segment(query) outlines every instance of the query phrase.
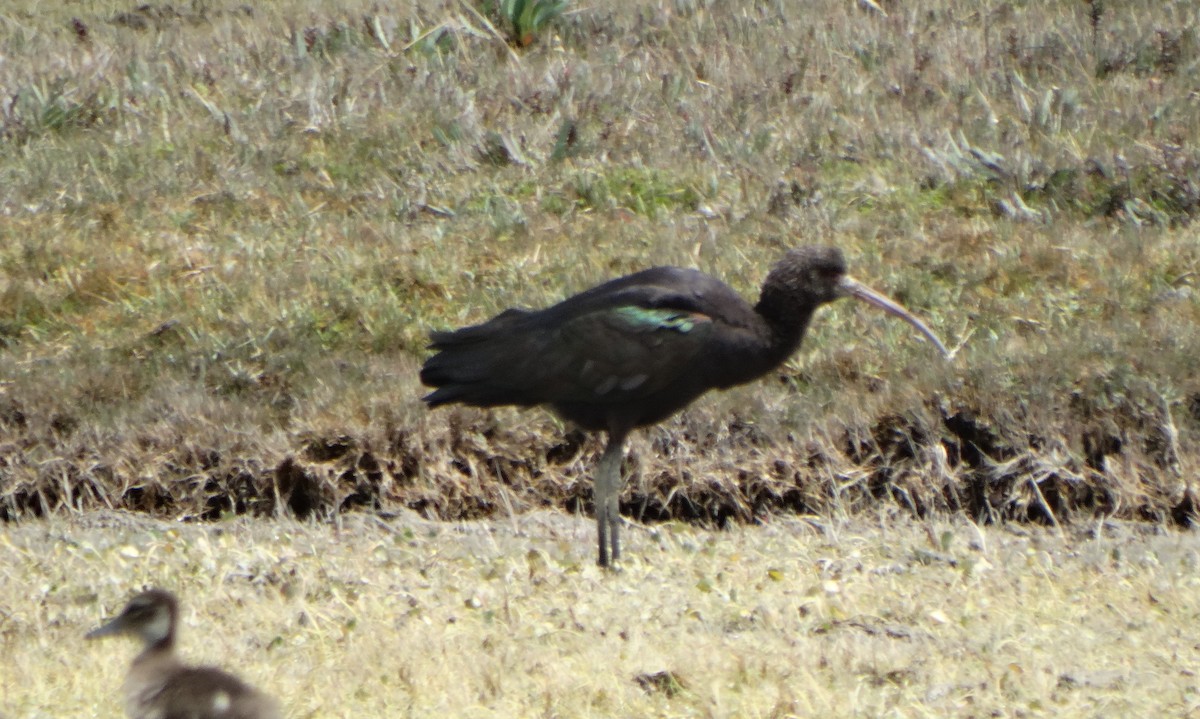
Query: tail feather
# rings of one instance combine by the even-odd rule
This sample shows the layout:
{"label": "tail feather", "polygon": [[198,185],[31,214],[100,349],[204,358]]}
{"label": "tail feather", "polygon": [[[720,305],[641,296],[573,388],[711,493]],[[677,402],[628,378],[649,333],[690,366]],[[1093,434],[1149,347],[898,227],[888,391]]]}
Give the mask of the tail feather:
{"label": "tail feather", "polygon": [[517,325],[520,319],[529,315],[530,311],[513,309],[505,312],[486,323],[452,331],[431,333],[430,348],[439,351],[425,362],[420,372],[421,383],[437,389],[422,398],[431,407],[454,402],[483,407],[513,404],[528,405],[541,403],[533,377],[538,349],[537,332],[522,331]]}

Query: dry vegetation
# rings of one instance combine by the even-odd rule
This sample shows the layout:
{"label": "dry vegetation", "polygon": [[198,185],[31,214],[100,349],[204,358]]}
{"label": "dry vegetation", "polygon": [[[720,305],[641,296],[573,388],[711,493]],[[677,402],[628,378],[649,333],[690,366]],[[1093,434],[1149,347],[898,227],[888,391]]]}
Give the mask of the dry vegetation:
{"label": "dry vegetation", "polygon": [[[427,331],[484,319],[508,305],[542,305],[614,275],[658,263],[698,266],[751,295],[783,247],[816,242],[842,246],[856,276],[920,312],[961,353],[948,367],[902,325],[845,303],[822,310],[803,352],[770,380],[709,398],[633,442],[622,505],[627,516],[731,528],[795,514],[846,517],[896,510],[909,517],[1032,521],[1072,533],[1102,518],[1192,524],[1200,423],[1200,248],[1193,221],[1200,209],[1200,10],[1194,2],[850,2],[613,2],[579,6],[529,34],[460,2],[387,5],[371,2],[14,3],[0,8],[0,517],[7,537],[40,532],[16,520],[118,507],[166,519],[215,520],[241,514],[275,518],[262,529],[146,529],[172,553],[171,531],[196,539],[223,568],[260,552],[218,538],[263,531],[263,557],[305,556],[312,583],[342,571],[271,530],[295,517],[329,519],[357,509],[445,520],[513,517],[542,507],[588,514],[598,444],[539,411],[423,410],[416,375]],[[447,542],[429,559],[367,526],[352,545],[379,546],[387,575],[360,606],[345,598],[375,569],[370,548],[342,586],[305,599],[329,615],[302,631],[293,611],[253,614],[281,627],[229,637],[281,635],[286,667],[326,666],[331,695],[310,700],[310,715],[355,715],[322,702],[505,714],[758,716],[864,712],[986,714],[1011,699],[1027,713],[1122,713],[1124,704],[1073,704],[1080,693],[1191,704],[1160,686],[1178,680],[1169,661],[1092,685],[1090,653],[1159,618],[1192,622],[1195,607],[1161,605],[1149,583],[1177,581],[1148,567],[1128,576],[1067,552],[1063,587],[1023,549],[999,554],[1012,604],[999,619],[979,607],[992,588],[959,567],[941,567],[936,591],[863,571],[861,593],[826,594],[819,564],[861,550],[868,568],[890,562],[887,530],[869,530],[851,545],[734,529],[706,569],[638,558],[648,542],[634,543],[632,570],[607,584],[585,567],[593,541],[580,535],[553,552],[553,606],[596,601],[596,618],[570,620],[566,640],[541,625],[563,615],[526,607],[489,629],[486,612],[460,608],[476,583],[452,579],[452,607],[424,594],[429,623],[394,616],[404,566],[469,575],[499,593],[496,576],[525,575],[534,555],[497,553],[468,569],[468,550]],[[29,607],[7,565],[0,622],[11,651],[33,630],[42,648],[90,621],[94,595],[114,606],[131,582],[194,584],[199,573],[143,562],[133,577],[110,546],[95,566],[69,541],[34,563],[52,574],[39,597],[68,597],[69,628],[13,624]],[[722,651],[738,612],[755,612],[751,596],[691,615],[655,593],[662,577],[682,603],[718,601],[695,584],[770,588],[773,561],[806,578],[770,620],[805,640],[771,646],[790,666]],[[681,664],[689,643],[599,633],[618,617],[622,626],[704,627],[713,669],[773,688],[749,698]],[[420,660],[371,644],[358,665],[337,669],[364,632],[336,630],[361,612],[442,653]],[[629,686],[642,654],[661,653],[664,668],[683,673],[683,700]],[[1068,659],[1024,660],[1022,633],[1046,648],[1089,623],[1094,608],[1109,622]],[[443,701],[445,664],[481,648],[497,663],[473,663],[467,689]],[[500,673],[505,651],[553,637],[520,678]],[[927,659],[923,638],[945,631],[981,642]],[[26,685],[61,692],[4,670],[0,686],[27,716]],[[223,588],[200,602],[261,595],[259,580]],[[934,626],[914,598],[933,592],[946,622]],[[389,690],[379,695],[356,672],[376,665]],[[299,541],[353,555],[310,527]],[[305,679],[284,675],[274,686],[297,692]],[[889,638],[890,610],[909,634]],[[976,651],[973,670],[953,658]]]}
{"label": "dry vegetation", "polygon": [[111,514],[15,525],[0,540],[0,648],[6,659],[0,678],[0,711],[6,717],[118,717],[118,684],[135,649],[130,642],[85,642],[81,635],[119,607],[142,581],[172,585],[184,597],[182,651],[190,660],[222,663],[283,699],[289,717],[975,717],[1194,716],[1200,706],[1195,677],[1200,655],[1192,628],[1200,617],[1200,545],[1192,534],[1154,532],[1146,524],[1098,523],[1063,537],[1049,529],[942,522],[912,523],[903,514],[866,521],[781,522],[715,534],[687,524],[667,523],[633,535],[636,548],[620,573],[604,573],[577,549],[593,529],[590,519],[549,511],[529,513],[511,522],[432,523],[410,514],[388,524],[361,514],[347,516],[338,532],[323,524],[258,519],[194,526]]}

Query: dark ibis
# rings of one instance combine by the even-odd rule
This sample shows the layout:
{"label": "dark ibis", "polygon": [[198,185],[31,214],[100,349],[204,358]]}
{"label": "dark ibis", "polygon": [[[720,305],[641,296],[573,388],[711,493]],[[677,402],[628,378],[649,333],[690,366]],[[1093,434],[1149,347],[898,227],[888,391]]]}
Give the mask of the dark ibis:
{"label": "dark ibis", "polygon": [[782,364],[799,347],[816,308],[841,297],[856,297],[908,321],[948,358],[951,354],[924,323],[895,302],[849,277],[842,252],[831,247],[803,247],[789,250],[767,275],[757,304],[751,305],[723,282],[694,269],[656,267],[614,279],[541,310],[509,309],[484,323],[455,330],[432,332],[430,349],[438,351],[421,367],[420,381],[436,389],[422,399],[431,407],[452,403],[482,407],[545,405],[585,430],[607,432],[608,442],[596,470],[594,494],[599,546],[598,563],[603,567],[620,557],[618,504],[624,443],[631,430],[659,422],[682,409],[709,389],[731,387],[760,377]]}

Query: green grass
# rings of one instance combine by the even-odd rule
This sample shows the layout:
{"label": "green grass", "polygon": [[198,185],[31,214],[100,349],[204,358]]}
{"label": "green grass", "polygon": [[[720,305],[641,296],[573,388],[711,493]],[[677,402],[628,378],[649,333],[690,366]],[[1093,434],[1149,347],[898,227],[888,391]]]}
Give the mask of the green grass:
{"label": "green grass", "polygon": [[[335,515],[360,486],[372,486],[370,506],[410,506],[443,518],[497,512],[497,478],[516,488],[515,508],[586,506],[585,480],[597,440],[562,451],[565,428],[542,412],[424,411],[416,375],[428,331],[481,320],[509,306],[542,306],[615,275],[657,264],[697,266],[750,295],[785,248],[810,242],[841,245],[857,276],[920,312],[960,353],[947,367],[903,326],[844,303],[822,310],[802,353],[767,381],[706,400],[640,439],[626,468],[635,479],[624,500],[644,516],[744,522],[778,511],[857,512],[891,500],[918,512],[1057,522],[1101,514],[1189,522],[1196,510],[1191,478],[1200,413],[1196,216],[1200,120],[1194,110],[1195,12],[1148,1],[1120,4],[930,4],[919,16],[885,2],[886,17],[849,3],[755,5],[739,12],[711,3],[620,3],[557,14],[527,47],[512,48],[473,14],[430,5],[388,12],[368,3],[136,7],[107,1],[72,9],[14,8],[0,17],[6,100],[0,119],[0,341],[0,514],[6,518],[140,498],[130,487],[153,487],[164,516],[213,516],[214,500],[187,482],[254,496],[233,506],[274,512],[277,469],[293,457],[318,491],[317,515]],[[306,438],[352,436],[356,450],[327,463],[304,458]],[[63,475],[81,490],[62,492]]]}

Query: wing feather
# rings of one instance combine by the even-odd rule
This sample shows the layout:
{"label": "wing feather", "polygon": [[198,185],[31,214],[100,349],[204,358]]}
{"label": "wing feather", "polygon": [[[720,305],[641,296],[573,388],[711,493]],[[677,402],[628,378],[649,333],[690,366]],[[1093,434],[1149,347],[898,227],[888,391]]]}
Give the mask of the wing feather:
{"label": "wing feather", "polygon": [[702,350],[713,328],[713,319],[704,314],[673,309],[655,309],[632,305],[622,305],[579,316],[561,326],[549,352],[555,357],[548,363],[559,371],[547,389],[553,389],[551,400],[562,402],[624,403],[657,393],[678,379],[681,373],[693,371],[693,363]]}
{"label": "wing feather", "polygon": [[509,310],[485,323],[451,332],[433,333],[431,347],[439,351],[422,366],[421,381],[437,389],[424,398],[432,406],[455,401],[480,406],[584,403],[591,405],[622,404],[653,396],[695,369],[695,362],[710,342],[717,324],[736,327],[753,311],[737,294],[716,280],[695,270],[660,267],[613,280],[541,311]]}

